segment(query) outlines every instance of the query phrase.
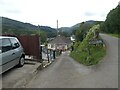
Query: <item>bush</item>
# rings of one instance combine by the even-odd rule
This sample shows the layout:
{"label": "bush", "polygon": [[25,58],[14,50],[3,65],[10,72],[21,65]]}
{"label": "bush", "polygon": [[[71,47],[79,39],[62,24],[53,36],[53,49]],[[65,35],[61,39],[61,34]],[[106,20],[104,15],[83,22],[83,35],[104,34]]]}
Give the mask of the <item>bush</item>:
{"label": "bush", "polygon": [[[99,30],[99,25],[96,25],[92,27],[89,31],[86,36],[81,43],[77,44],[79,43],[77,41],[74,46],[75,47],[74,51],[70,54],[70,56],[79,62],[83,64],[88,66],[89,65],[94,65],[98,63],[99,63],[99,62],[104,56],[106,51],[102,44],[93,45],[89,44],[89,42],[92,38],[93,40],[94,34],[93,32],[96,30]],[[97,38],[100,39],[100,38],[101,37]]]}

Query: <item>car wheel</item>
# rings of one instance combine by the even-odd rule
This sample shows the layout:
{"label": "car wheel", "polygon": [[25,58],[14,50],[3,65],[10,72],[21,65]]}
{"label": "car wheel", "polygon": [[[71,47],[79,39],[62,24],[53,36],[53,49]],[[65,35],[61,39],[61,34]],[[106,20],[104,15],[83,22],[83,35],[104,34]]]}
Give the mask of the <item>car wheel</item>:
{"label": "car wheel", "polygon": [[19,66],[23,66],[25,62],[25,60],[22,56],[19,61]]}

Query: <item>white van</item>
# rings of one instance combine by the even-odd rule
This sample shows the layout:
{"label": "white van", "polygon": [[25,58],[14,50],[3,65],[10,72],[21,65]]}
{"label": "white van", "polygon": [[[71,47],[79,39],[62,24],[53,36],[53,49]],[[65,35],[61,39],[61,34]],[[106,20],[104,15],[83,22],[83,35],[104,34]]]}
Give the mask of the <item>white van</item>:
{"label": "white van", "polygon": [[17,65],[22,66],[23,66],[25,61],[24,62],[25,54],[26,53],[24,53],[22,45],[20,43],[17,38],[13,37],[0,36],[0,74],[8,70]]}

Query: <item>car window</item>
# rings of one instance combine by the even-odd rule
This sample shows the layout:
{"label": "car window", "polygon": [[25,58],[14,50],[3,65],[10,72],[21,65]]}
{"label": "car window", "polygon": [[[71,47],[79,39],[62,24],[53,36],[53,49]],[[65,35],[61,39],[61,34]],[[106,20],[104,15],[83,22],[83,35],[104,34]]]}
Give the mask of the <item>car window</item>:
{"label": "car window", "polygon": [[15,49],[18,48],[20,46],[18,42],[15,38],[11,38],[13,39],[10,39],[14,50]]}
{"label": "car window", "polygon": [[0,42],[1,52],[6,52],[12,49],[12,45],[9,39],[1,39]]}

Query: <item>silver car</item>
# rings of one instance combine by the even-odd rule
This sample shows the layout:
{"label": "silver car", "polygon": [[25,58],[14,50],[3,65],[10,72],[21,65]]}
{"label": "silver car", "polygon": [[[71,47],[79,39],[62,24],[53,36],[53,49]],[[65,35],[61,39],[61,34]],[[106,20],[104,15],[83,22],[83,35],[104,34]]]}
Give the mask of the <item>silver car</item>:
{"label": "silver car", "polygon": [[17,65],[22,66],[23,66],[25,61],[24,62],[25,54],[26,53],[24,53],[22,45],[20,43],[17,38],[13,37],[0,36],[0,74],[8,70]]}

